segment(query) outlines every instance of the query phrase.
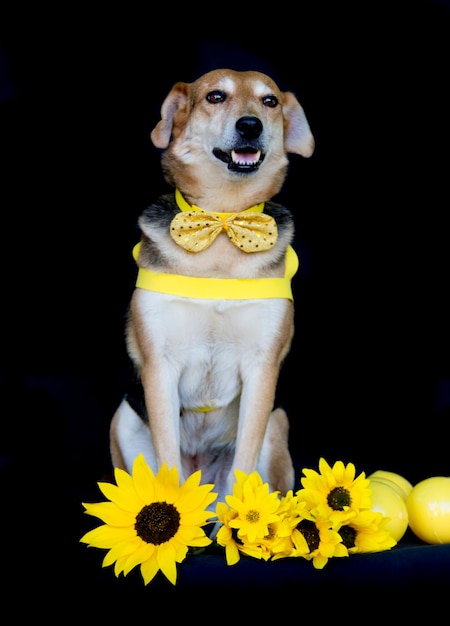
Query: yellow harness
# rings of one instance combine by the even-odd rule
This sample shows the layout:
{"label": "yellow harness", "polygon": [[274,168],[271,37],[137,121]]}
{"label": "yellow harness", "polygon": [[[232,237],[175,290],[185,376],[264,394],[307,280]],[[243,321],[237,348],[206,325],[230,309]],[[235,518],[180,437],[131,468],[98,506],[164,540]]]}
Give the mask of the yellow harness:
{"label": "yellow harness", "polygon": [[[299,265],[298,257],[292,246],[287,246],[284,277],[280,278],[237,279],[233,278],[210,278],[196,277],[165,273],[161,273],[139,267],[136,283],[136,287],[156,292],[191,298],[237,300],[242,300],[268,298],[285,298],[293,301],[291,281],[298,269]],[[133,256],[137,263],[140,246],[140,242],[133,247]]]}

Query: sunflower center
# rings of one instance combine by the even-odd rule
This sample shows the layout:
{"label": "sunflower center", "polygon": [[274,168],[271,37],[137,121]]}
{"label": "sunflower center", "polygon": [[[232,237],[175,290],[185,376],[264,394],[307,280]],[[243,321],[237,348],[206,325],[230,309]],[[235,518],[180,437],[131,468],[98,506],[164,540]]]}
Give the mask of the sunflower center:
{"label": "sunflower center", "polygon": [[350,492],[346,489],[341,486],[332,489],[328,495],[327,500],[328,504],[331,509],[340,511],[344,510],[344,507],[351,505],[351,499]]}
{"label": "sunflower center", "polygon": [[344,526],[338,531],[342,539],[342,542],[347,549],[349,549],[355,546],[355,541],[357,533],[355,529],[350,526]]}
{"label": "sunflower center", "polygon": [[157,545],[167,542],[176,534],[180,525],[180,514],[174,505],[164,502],[155,502],[143,507],[136,517],[135,529],[139,537],[145,542]]}
{"label": "sunflower center", "polygon": [[246,520],[251,523],[254,523],[259,521],[260,517],[259,511],[255,510],[249,510],[246,515]]}
{"label": "sunflower center", "polygon": [[320,543],[320,539],[319,532],[314,522],[309,520],[303,520],[297,525],[297,529],[301,532],[305,539],[308,545],[309,551],[312,552],[318,548]]}

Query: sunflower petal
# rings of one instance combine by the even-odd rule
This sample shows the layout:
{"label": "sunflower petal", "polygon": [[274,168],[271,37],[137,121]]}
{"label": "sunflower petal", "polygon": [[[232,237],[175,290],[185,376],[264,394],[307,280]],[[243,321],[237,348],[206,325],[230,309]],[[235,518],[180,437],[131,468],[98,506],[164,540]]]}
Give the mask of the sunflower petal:
{"label": "sunflower petal", "polygon": [[320,554],[317,554],[317,555],[313,557],[312,561],[315,569],[323,569],[326,564],[327,564],[328,560],[329,559],[325,557]]}
{"label": "sunflower petal", "polygon": [[[117,559],[114,565],[114,572],[117,578],[123,571],[127,556]],[[106,565],[104,560],[103,567],[107,566]]]}
{"label": "sunflower petal", "polygon": [[345,469],[344,465],[342,461],[336,461],[332,469],[332,472],[336,480],[336,483],[342,485],[344,482],[344,477]]}
{"label": "sunflower petal", "polygon": [[207,508],[217,497],[218,493],[209,493],[214,486],[215,485],[202,485],[190,490],[186,489],[186,483],[181,487],[181,491],[180,495],[175,502],[174,502],[179,510],[187,511],[191,511],[198,508]]}
{"label": "sunflower petal", "polygon": [[331,467],[323,457],[322,456],[319,460],[319,470],[320,474],[324,474],[332,471],[332,468]]}
{"label": "sunflower petal", "polygon": [[180,490],[178,472],[175,466],[169,470],[167,464],[163,463],[156,477],[155,486],[155,501],[165,501],[169,503],[172,503],[176,501],[180,494]]}
{"label": "sunflower petal", "polygon": [[119,507],[127,511],[135,513],[139,512],[144,505],[133,487],[125,489],[110,483],[98,483],[105,497],[112,501]]}
{"label": "sunflower petal", "polygon": [[108,554],[110,562],[117,560],[124,557],[127,557],[134,552],[139,548],[142,542],[138,537],[134,540],[127,541],[117,544],[110,549]]}
{"label": "sunflower petal", "polygon": [[185,526],[202,526],[206,524],[216,520],[217,516],[212,512],[205,510],[198,510],[187,513],[181,511],[181,524]]}
{"label": "sunflower petal", "polygon": [[158,564],[161,570],[168,580],[174,585],[176,584],[177,571],[176,566],[176,559],[175,561],[176,553],[175,548],[171,542],[167,542],[157,547],[158,548],[156,556]]}
{"label": "sunflower petal", "polygon": [[180,563],[186,558],[188,551],[188,546],[185,544],[181,543],[178,541],[174,540],[173,542],[172,540],[172,546],[174,550],[175,557],[175,561],[179,563]]}
{"label": "sunflower petal", "polygon": [[134,567],[146,561],[151,558],[155,551],[155,545],[144,542],[141,542],[139,546],[128,556],[125,564],[124,565],[124,575],[128,574]]}
{"label": "sunflower petal", "polygon": [[80,540],[80,542],[86,543],[93,547],[102,548],[106,548],[108,549],[124,541],[131,541],[136,537],[136,533],[134,529],[117,527],[113,527],[106,525],[102,525],[87,532]]}
{"label": "sunflower petal", "polygon": [[155,496],[154,487],[155,477],[153,472],[149,465],[146,462],[142,453],[137,456],[133,465],[133,469],[132,473],[133,477],[133,486],[143,503],[149,503],[155,501]]}
{"label": "sunflower petal", "polygon": [[237,563],[240,559],[240,553],[234,541],[226,544],[225,549],[225,553],[227,565],[231,566]]}
{"label": "sunflower petal", "polygon": [[115,526],[121,526],[126,527],[134,525],[136,516],[128,511],[118,507],[114,502],[103,502],[101,503],[82,504],[85,506],[87,514],[94,516],[100,519],[105,523]]}
{"label": "sunflower petal", "polygon": [[[183,484],[182,489],[188,490],[188,491],[192,490],[196,490],[200,486],[201,476],[201,470],[197,470],[188,477]],[[203,485],[206,487],[213,488],[214,485]]]}
{"label": "sunflower petal", "polygon": [[211,544],[212,540],[208,537],[206,535],[201,529],[193,527],[180,527],[176,535],[176,539],[181,542],[188,546],[197,547],[203,547]]}

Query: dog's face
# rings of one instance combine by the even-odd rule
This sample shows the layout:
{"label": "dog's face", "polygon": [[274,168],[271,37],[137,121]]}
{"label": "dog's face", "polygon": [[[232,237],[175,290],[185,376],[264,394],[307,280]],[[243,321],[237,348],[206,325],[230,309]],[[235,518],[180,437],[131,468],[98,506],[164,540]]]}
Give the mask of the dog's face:
{"label": "dog's face", "polygon": [[192,201],[199,199],[205,186],[217,193],[217,189],[223,189],[225,195],[236,189],[241,196],[243,188],[248,189],[252,204],[267,200],[278,192],[284,179],[288,162],[287,153],[292,152],[308,157],[314,151],[314,140],[302,108],[293,94],[289,92],[282,92],[271,78],[261,72],[220,69],[209,72],[192,83],[176,83],[164,101],[161,111],[162,118],[150,135],[155,146],[164,150],[162,164],[167,181],[179,188]]}

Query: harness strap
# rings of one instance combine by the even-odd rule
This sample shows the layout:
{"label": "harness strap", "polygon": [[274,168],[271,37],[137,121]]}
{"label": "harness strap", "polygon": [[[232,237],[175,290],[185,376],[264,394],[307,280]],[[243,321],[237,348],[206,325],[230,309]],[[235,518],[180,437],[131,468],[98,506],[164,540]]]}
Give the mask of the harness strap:
{"label": "harness strap", "polygon": [[[284,298],[293,301],[291,281],[299,266],[299,259],[294,249],[289,245],[286,252],[284,277],[279,278],[240,279],[195,277],[164,273],[160,273],[139,267],[136,283],[136,287],[161,293],[191,298],[241,300],[269,298]],[[137,263],[140,246],[140,242],[133,247],[133,256]]]}

